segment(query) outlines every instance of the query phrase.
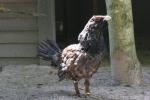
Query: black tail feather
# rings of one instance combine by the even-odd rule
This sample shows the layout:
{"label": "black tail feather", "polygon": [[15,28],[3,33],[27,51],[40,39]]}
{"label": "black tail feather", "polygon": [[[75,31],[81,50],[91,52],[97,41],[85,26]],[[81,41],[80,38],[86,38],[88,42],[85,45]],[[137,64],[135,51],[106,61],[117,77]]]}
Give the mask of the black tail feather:
{"label": "black tail feather", "polygon": [[57,49],[56,51],[55,48],[51,47],[52,46],[45,41],[41,42],[41,43],[39,47],[40,54],[41,53],[43,53],[50,57],[52,56],[50,55],[54,55],[52,54],[57,53]]}
{"label": "black tail feather", "polygon": [[59,47],[56,42],[55,42],[51,40],[44,40],[39,44],[38,51],[38,55],[41,59],[46,60],[51,60],[51,64],[54,68],[58,69],[58,71],[59,81],[63,80],[65,78],[66,72],[65,70],[65,72],[60,70],[62,67],[62,63],[61,65],[62,61],[60,57],[61,57],[61,51]]}
{"label": "black tail feather", "polygon": [[56,43],[57,42],[55,42],[51,40],[44,40],[39,44],[38,51],[38,56],[44,60],[51,60],[53,64],[54,62],[55,65],[59,65],[60,61],[60,57],[61,51],[59,47]]}
{"label": "black tail feather", "polygon": [[60,53],[61,51],[59,47],[56,42],[55,42],[51,40],[47,40],[44,42],[46,42],[54,49],[58,52]]}

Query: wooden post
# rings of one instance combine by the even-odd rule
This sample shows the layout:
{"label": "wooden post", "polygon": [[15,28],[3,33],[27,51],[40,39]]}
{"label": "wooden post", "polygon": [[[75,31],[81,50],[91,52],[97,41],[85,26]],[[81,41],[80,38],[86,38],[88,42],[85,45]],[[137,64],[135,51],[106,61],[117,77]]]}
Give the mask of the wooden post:
{"label": "wooden post", "polygon": [[[55,23],[55,0],[38,0],[38,12],[44,14],[44,16],[38,16],[38,36],[39,42],[46,39],[54,40],[55,42],[56,38]],[[45,61],[41,60],[39,60],[40,65],[41,64],[47,64],[47,62],[45,63]]]}
{"label": "wooden post", "polygon": [[46,39],[56,40],[55,31],[56,33],[55,28],[55,0],[38,0],[38,12],[41,13],[45,14],[44,16],[40,16],[38,17],[38,21],[39,41]]}

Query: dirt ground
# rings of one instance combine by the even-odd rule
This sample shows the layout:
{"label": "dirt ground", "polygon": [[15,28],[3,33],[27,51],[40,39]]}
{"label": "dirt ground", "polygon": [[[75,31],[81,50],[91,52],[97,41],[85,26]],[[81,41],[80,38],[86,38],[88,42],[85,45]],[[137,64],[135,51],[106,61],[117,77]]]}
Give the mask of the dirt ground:
{"label": "dirt ground", "polygon": [[[120,86],[114,85],[113,86],[110,72],[110,68],[108,67],[104,67],[99,69],[99,71],[95,74],[91,80],[91,91],[93,95],[89,96],[91,97],[86,97],[83,95],[79,98],[80,97],[73,96],[74,92],[72,81],[66,81],[58,82],[58,77],[57,79],[56,71],[48,66],[26,65],[14,66],[16,65],[10,65],[8,66],[0,66],[2,67],[2,71],[0,73],[0,100],[150,100],[150,67],[145,67],[143,68],[144,74],[144,79],[145,85],[141,87],[134,87]],[[83,84],[82,80],[80,84],[81,86],[79,87],[83,87],[82,82]],[[84,90],[81,90],[82,94],[84,94]],[[50,76],[49,73],[49,69],[50,71]]]}

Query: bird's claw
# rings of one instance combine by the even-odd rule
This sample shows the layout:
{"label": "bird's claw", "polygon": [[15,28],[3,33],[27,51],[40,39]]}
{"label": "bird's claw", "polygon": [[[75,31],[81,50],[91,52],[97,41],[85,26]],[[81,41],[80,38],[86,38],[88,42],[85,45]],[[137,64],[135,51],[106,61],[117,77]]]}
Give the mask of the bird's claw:
{"label": "bird's claw", "polygon": [[77,97],[81,97],[81,94],[76,94],[78,93],[74,94],[73,96]]}
{"label": "bird's claw", "polygon": [[85,94],[86,96],[90,96],[92,94],[90,92],[86,92]]}

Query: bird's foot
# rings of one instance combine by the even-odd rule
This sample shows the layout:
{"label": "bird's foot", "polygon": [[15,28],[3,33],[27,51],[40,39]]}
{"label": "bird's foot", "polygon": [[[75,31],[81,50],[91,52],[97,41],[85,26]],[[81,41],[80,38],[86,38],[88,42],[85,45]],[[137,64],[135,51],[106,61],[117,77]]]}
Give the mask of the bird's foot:
{"label": "bird's foot", "polygon": [[81,96],[80,92],[78,95],[77,93],[72,96],[78,97],[82,97]]}
{"label": "bird's foot", "polygon": [[90,96],[91,94],[91,92],[86,92],[85,94],[86,96]]}

